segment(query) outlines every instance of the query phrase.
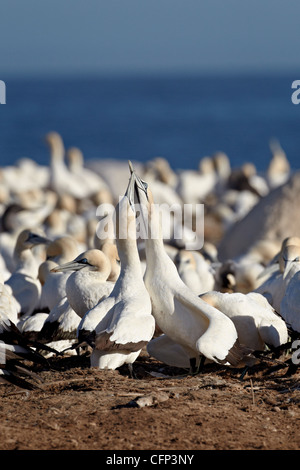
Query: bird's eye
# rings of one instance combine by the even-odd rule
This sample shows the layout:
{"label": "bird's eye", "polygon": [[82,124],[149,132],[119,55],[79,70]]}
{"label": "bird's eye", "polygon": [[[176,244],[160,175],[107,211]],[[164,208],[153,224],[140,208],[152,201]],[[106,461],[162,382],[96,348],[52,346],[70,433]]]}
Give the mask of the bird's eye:
{"label": "bird's eye", "polygon": [[144,182],[146,181],[141,180],[146,191],[148,188],[148,183]]}
{"label": "bird's eye", "polygon": [[300,258],[300,257],[296,257],[294,261],[299,262]]}
{"label": "bird's eye", "polygon": [[78,262],[82,264],[89,264],[87,258],[84,258],[78,261]]}

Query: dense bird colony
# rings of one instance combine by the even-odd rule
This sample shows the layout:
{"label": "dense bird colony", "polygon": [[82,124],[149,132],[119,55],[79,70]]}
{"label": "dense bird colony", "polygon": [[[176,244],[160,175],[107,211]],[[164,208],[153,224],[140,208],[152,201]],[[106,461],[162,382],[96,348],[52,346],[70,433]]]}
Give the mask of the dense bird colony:
{"label": "dense bird colony", "polygon": [[[186,369],[187,374],[205,373],[205,363],[212,362],[227,367],[241,368],[241,377],[263,357],[274,358],[285,351],[286,356],[291,355],[293,341],[300,333],[299,293],[300,277],[300,227],[291,233],[279,217],[286,193],[289,198],[298,174],[291,172],[287,158],[279,145],[272,144],[270,164],[264,174],[259,174],[251,163],[246,163],[239,168],[231,168],[228,156],[221,152],[201,158],[197,170],[173,170],[165,159],[160,157],[146,163],[114,162],[104,160],[85,162],[82,152],[75,147],[66,151],[61,136],[53,131],[46,136],[50,154],[48,166],[42,166],[29,159],[21,159],[16,165],[0,168],[0,206],[1,220],[0,245],[0,379],[24,387],[35,387],[30,362],[46,364],[52,356],[89,354],[91,367],[102,369],[116,369],[124,364],[128,365],[130,376],[134,378],[134,363],[143,349],[151,357],[168,365]],[[260,208],[266,225],[253,232],[253,213],[259,213]],[[248,228],[252,234],[251,241],[242,252],[235,240],[245,238]],[[286,361],[287,372],[293,373],[295,366],[289,357]],[[277,214],[276,222],[266,216],[266,207]],[[234,254],[228,258],[222,246],[226,238],[226,247]]]}

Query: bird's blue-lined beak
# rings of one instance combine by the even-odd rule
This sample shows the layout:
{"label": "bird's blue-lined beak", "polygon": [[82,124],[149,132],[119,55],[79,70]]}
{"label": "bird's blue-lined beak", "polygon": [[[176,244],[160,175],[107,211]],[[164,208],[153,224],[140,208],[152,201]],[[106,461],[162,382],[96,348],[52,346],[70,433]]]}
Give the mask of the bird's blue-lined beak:
{"label": "bird's blue-lined beak", "polygon": [[[147,195],[148,184],[139,177],[135,172],[132,165],[131,161],[128,161],[129,167],[131,174],[134,178],[134,187],[135,189],[138,188],[142,190],[145,194],[148,201],[148,193]],[[139,198],[138,191],[135,192],[139,201]]]}

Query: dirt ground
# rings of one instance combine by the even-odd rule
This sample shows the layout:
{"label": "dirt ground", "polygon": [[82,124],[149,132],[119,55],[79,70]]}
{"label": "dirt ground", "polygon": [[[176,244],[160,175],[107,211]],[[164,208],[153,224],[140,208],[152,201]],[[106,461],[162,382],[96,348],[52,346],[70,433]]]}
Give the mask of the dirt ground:
{"label": "dirt ground", "polygon": [[244,379],[240,380],[240,371],[208,364],[202,372],[195,376],[186,375],[186,371],[171,368],[151,358],[144,350],[134,365],[136,379],[129,377],[127,366],[114,371],[102,371],[89,367],[89,355],[49,358],[49,368],[36,366],[35,370],[40,380],[34,382],[42,387],[28,391],[9,384],[0,385],[0,450],[153,450],[295,450],[300,448],[299,426],[300,422],[300,371],[290,377],[285,376],[286,367],[272,372],[270,362],[262,362],[247,373]]}

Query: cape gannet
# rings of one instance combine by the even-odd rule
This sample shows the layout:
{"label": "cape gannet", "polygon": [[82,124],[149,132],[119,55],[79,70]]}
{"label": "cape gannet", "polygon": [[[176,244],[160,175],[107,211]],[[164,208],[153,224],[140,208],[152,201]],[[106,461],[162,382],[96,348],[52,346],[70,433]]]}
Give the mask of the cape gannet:
{"label": "cape gannet", "polygon": [[21,306],[14,296],[12,290],[10,286],[4,284],[4,280],[5,279],[1,278],[1,272],[0,275],[0,312],[5,313],[8,318],[14,323],[17,324],[18,320],[21,310]]}
{"label": "cape gannet", "polygon": [[109,281],[115,282],[119,276],[120,270],[120,261],[116,244],[115,237],[114,211],[112,211],[112,205],[109,210],[97,225],[95,228],[93,239],[93,247],[101,250],[109,259],[111,263],[111,272],[108,278]]}
{"label": "cape gannet", "polygon": [[[279,313],[285,321],[290,329],[294,332],[300,333],[299,297],[300,277],[300,245],[291,244],[293,245],[287,245],[281,254],[281,259],[279,260],[280,268],[282,272],[282,283],[285,287],[283,291],[280,303]],[[299,240],[293,237],[291,241],[293,244]]]}
{"label": "cape gannet", "polygon": [[[15,202],[7,206],[3,215],[2,223],[4,230],[14,233],[20,233],[20,231],[29,227],[33,230],[37,230],[51,214],[55,207],[57,200],[57,195],[50,191],[46,191],[41,197],[36,205],[31,206],[24,201],[25,195],[20,203]],[[31,196],[27,196],[29,200]]]}
{"label": "cape gannet", "polygon": [[190,357],[182,346],[171,339],[165,334],[162,334],[150,340],[147,346],[147,351],[149,355],[169,366],[178,368],[189,369],[190,365]]}
{"label": "cape gannet", "polygon": [[31,341],[37,341],[39,333],[41,330],[45,322],[49,315],[48,313],[42,312],[38,312],[33,315],[22,317],[18,322],[16,326],[20,331],[24,337]]}
{"label": "cape gannet", "polygon": [[22,387],[31,389],[37,387],[38,385],[27,381],[24,375],[31,378],[35,375],[23,364],[23,360],[30,361],[38,364],[47,365],[47,361],[39,351],[56,352],[55,350],[36,341],[26,338],[13,322],[2,312],[0,312],[0,381],[6,381]]}
{"label": "cape gannet", "polygon": [[269,303],[273,306],[277,313],[281,314],[281,302],[285,295],[287,287],[300,268],[300,246],[292,245],[286,245],[281,251],[279,257],[279,269],[274,271],[275,272],[254,291],[262,294],[268,299]]}
{"label": "cape gannet", "polygon": [[133,173],[136,182],[135,186],[137,198],[139,202],[140,210],[148,232],[145,240],[147,265],[144,279],[146,287],[150,295],[152,304],[152,312],[160,329],[169,337],[184,348],[192,362],[198,361],[200,355],[220,364],[228,364],[237,365],[246,353],[239,343],[237,331],[232,321],[221,312],[208,304],[201,299],[184,284],[180,277],[174,264],[165,251],[160,231],[160,226],[153,202],[153,198],[147,184]]}
{"label": "cape gannet", "polygon": [[51,270],[60,264],[63,264],[75,258],[79,253],[79,248],[75,238],[68,236],[61,236],[54,240],[47,246],[46,255],[47,259],[39,267],[39,279],[42,285],[40,305],[39,306],[40,310],[44,310],[49,311],[57,305],[62,299],[66,297],[66,282],[71,273],[71,272],[52,273]]}
{"label": "cape gannet", "polygon": [[41,285],[38,279],[38,262],[32,252],[32,247],[42,244],[47,245],[50,241],[44,237],[27,229],[19,233],[14,252],[14,256],[16,267],[10,278],[5,281],[5,284],[11,287],[14,296],[21,306],[20,314],[30,315],[35,310],[39,304],[41,292]]}
{"label": "cape gannet", "polygon": [[279,142],[275,139],[271,139],[269,144],[272,155],[271,159],[268,166],[266,175],[268,183],[271,189],[273,189],[285,183],[288,179],[291,173],[290,165],[286,155]]}
{"label": "cape gannet", "polygon": [[[6,262],[0,251],[0,267],[1,279],[3,282],[7,280],[11,275],[11,273],[6,264]],[[1,244],[1,239],[0,242]]]}
{"label": "cape gannet", "polygon": [[99,194],[100,191],[104,190],[108,191],[109,190],[108,186],[104,180],[101,176],[88,168],[84,167],[84,157],[82,151],[76,147],[72,147],[68,149],[66,156],[67,157],[69,169],[72,175],[79,176],[83,185],[88,187],[87,197]]}
{"label": "cape gannet", "polygon": [[102,245],[102,252],[109,258],[111,266],[111,271],[107,279],[107,281],[116,282],[119,276],[121,267],[120,266],[120,261],[117,247],[114,243],[110,243],[109,240]]}
{"label": "cape gannet", "polygon": [[185,250],[179,250],[176,256],[174,261],[178,271],[179,275],[185,284],[194,292],[199,295],[200,294],[208,291],[213,290],[215,283],[214,275],[211,267],[202,254],[197,252]]}
{"label": "cape gannet", "polygon": [[177,191],[184,204],[194,204],[203,202],[206,196],[213,191],[217,182],[217,177],[213,161],[210,157],[204,157],[199,164],[199,171],[187,170],[181,171],[178,177]]}
{"label": "cape gannet", "polygon": [[108,296],[111,292],[114,286],[114,282],[108,281],[111,271],[111,264],[109,259],[102,251],[95,249],[91,249],[82,253],[72,261],[55,267],[51,271],[56,273],[63,272],[71,273],[66,282],[66,296],[70,305],[78,315],[82,318],[87,311],[91,309],[100,302],[103,298]]}
{"label": "cape gannet", "polygon": [[[279,274],[284,272],[286,268],[286,263],[293,260],[293,253],[295,253],[294,259],[298,255],[295,248],[291,248],[290,253],[288,248],[289,246],[294,247],[300,247],[300,238],[296,236],[291,236],[286,238],[282,241],[280,249],[272,258],[267,264],[265,268],[258,277],[259,280],[274,273]],[[286,269],[286,274],[288,272]]]}
{"label": "cape gannet", "polygon": [[232,320],[237,330],[240,343],[254,351],[263,351],[266,346],[276,348],[288,342],[288,331],[285,323],[268,302],[261,294],[252,292],[247,294],[239,293],[224,293],[213,291],[201,295],[200,297],[205,301],[222,312]]}
{"label": "cape gannet", "polygon": [[[81,319],[71,307],[66,297],[64,298],[51,310],[42,327],[37,336],[38,341],[44,344],[53,345],[55,342],[55,349],[60,351],[66,348],[65,340],[69,340],[68,346],[71,346],[76,340],[77,329]],[[62,349],[58,345],[59,341],[64,341]]]}
{"label": "cape gannet", "polygon": [[283,279],[285,279],[294,263],[300,263],[300,246],[300,242],[298,245],[292,244],[286,245],[286,246],[283,250],[279,259],[279,263],[280,269],[283,274]]}
{"label": "cape gannet", "polygon": [[148,161],[145,165],[143,177],[150,181],[156,180],[160,181],[166,184],[172,188],[176,188],[178,176],[175,171],[171,167],[169,163],[165,158],[161,157],[157,157],[152,160]]}
{"label": "cape gannet", "polygon": [[299,302],[300,298],[300,270],[298,269],[292,277],[289,282],[287,286],[284,294],[281,301],[280,306],[280,314],[285,321],[289,328],[294,332],[300,333],[300,306]]}
{"label": "cape gannet", "polygon": [[81,176],[78,172],[70,171],[64,160],[65,156],[65,147],[61,136],[56,132],[49,132],[46,136],[46,143],[48,144],[50,151],[50,187],[59,195],[69,194],[76,199],[81,199],[89,197],[95,193],[95,187],[89,184],[88,178],[84,178],[85,173]]}
{"label": "cape gannet", "polygon": [[141,266],[137,248],[136,239],[135,214],[132,208],[134,193],[134,175],[132,174],[125,194],[116,207],[116,241],[121,264],[121,272],[110,295],[85,315],[88,317],[91,311],[99,317],[99,322],[95,329],[94,338],[94,347],[91,357],[91,366],[103,369],[115,369],[124,364],[128,364],[129,369],[132,370],[132,364],[140,354],[142,347],[146,345],[153,336],[155,327],[155,320],[151,313],[151,301],[143,281]]}
{"label": "cape gannet", "polygon": [[[240,343],[246,346],[254,353],[260,351],[266,351],[266,346],[274,351],[281,346],[288,344],[288,331],[284,320],[278,316],[265,298],[259,294],[253,293],[246,294],[236,293],[224,293],[213,291],[200,295],[201,299],[221,311],[232,320],[237,330]],[[189,365],[189,358],[183,347],[164,334],[151,340],[147,346],[147,350],[150,355],[160,361],[174,367],[178,367],[186,369]],[[253,354],[244,358],[236,367],[253,366],[257,361]]]}
{"label": "cape gannet", "polygon": [[49,171],[48,167],[39,165],[31,159],[23,158],[18,160],[14,166],[7,166],[1,169],[1,179],[5,185],[5,186],[13,196],[37,189],[44,189],[47,187],[49,179]]}

